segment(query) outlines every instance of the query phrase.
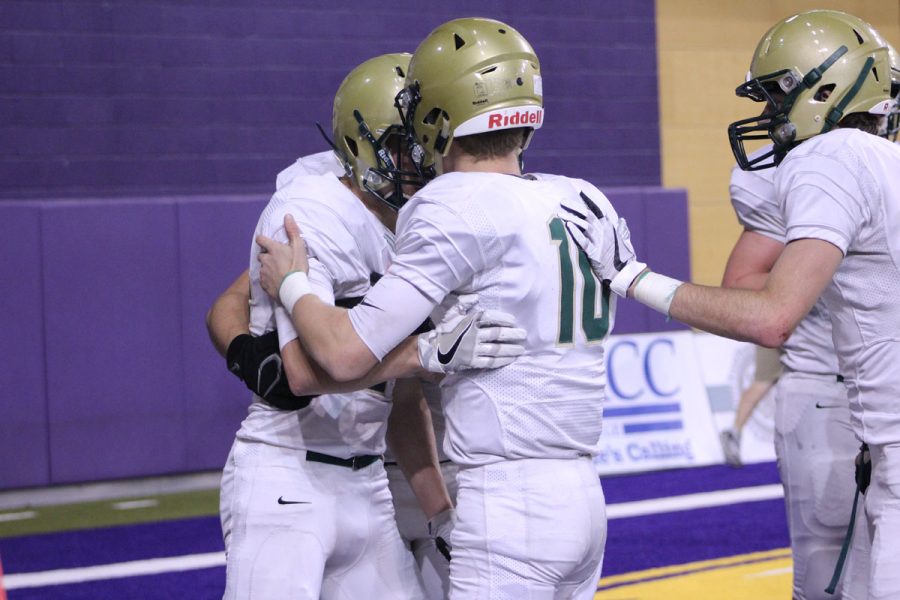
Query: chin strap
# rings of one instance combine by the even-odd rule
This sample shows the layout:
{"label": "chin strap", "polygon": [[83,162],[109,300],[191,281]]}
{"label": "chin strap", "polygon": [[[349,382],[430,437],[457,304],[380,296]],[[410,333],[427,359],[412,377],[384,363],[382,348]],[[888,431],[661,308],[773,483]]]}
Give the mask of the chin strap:
{"label": "chin strap", "polygon": [[351,169],[348,161],[346,157],[338,148],[330,137],[326,133],[320,123],[316,122],[316,127],[329,146],[334,152],[336,156],[340,161],[344,169],[345,173],[348,177],[351,176]]}
{"label": "chin strap", "polygon": [[870,56],[865,63],[852,87],[831,110],[825,120],[821,133],[824,133],[829,131],[838,124],[843,116],[843,111],[846,107],[858,93],[874,63],[874,58]]}

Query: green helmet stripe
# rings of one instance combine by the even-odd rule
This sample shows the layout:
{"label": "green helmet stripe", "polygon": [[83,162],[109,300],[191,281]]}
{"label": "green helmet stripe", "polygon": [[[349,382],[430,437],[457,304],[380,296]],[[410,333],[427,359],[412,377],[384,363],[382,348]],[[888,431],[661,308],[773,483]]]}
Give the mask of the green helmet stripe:
{"label": "green helmet stripe", "polygon": [[817,82],[821,80],[823,74],[830,67],[842,56],[848,52],[847,46],[842,45],[823,62],[819,66],[812,69],[803,77],[801,84],[796,87],[785,99],[784,104],[784,110],[789,113],[795,101],[802,91],[812,88]]}
{"label": "green helmet stripe", "polygon": [[826,118],[821,133],[824,133],[832,129],[840,120],[843,116],[843,110],[852,100],[857,94],[861,88],[868,74],[874,63],[874,57],[868,57],[863,66],[857,78],[852,86],[841,100],[835,105]]}

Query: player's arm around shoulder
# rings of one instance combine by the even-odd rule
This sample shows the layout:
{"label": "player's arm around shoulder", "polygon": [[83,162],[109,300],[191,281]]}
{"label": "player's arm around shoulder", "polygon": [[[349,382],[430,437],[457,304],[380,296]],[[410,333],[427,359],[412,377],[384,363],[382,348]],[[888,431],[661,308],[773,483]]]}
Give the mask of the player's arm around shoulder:
{"label": "player's arm around shoulder", "polygon": [[230,343],[238,336],[249,333],[249,311],[250,289],[249,271],[245,270],[242,274],[237,277],[222,294],[218,296],[209,310],[206,317],[206,323],[208,334],[213,345],[219,354],[224,358]]}
{"label": "player's arm around shoulder", "polygon": [[387,442],[395,456],[427,519],[452,508],[453,506],[440,469],[430,411],[421,390],[420,381],[413,379],[398,379],[395,384],[393,396],[393,404],[388,423],[387,434]]}
{"label": "player's arm around shoulder", "polygon": [[678,288],[669,307],[669,313],[672,317],[692,326],[717,334],[773,348],[781,346],[812,307],[834,275],[843,257],[841,250],[832,244],[819,239],[800,239],[788,244],[775,262],[762,290],[727,289],[710,287],[687,283]]}
{"label": "player's arm around shoulder", "polygon": [[776,261],[784,249],[783,243],[771,237],[750,230],[745,228],[740,235],[728,258],[723,276],[722,287],[729,288],[754,289],[758,290],[764,287],[769,274]]}
{"label": "player's arm around shoulder", "polygon": [[289,315],[292,326],[300,340],[304,349],[329,376],[339,382],[346,382],[363,377],[379,362],[353,329],[346,310],[324,301],[314,293],[309,277],[311,257],[307,250],[307,243],[291,213],[286,211],[282,228],[287,244],[262,234],[255,239],[260,246],[260,282],[269,295],[280,302]]}

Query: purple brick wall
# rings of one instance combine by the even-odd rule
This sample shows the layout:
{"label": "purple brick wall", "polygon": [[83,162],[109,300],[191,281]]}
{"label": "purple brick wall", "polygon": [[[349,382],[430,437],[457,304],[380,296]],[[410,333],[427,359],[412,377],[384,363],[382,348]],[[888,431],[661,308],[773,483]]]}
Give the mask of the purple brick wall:
{"label": "purple brick wall", "polygon": [[267,192],[275,172],[297,156],[325,148],[313,123],[329,123],[332,94],[347,71],[363,60],[382,52],[409,51],[435,26],[453,17],[476,15],[499,18],[518,28],[534,45],[542,61],[548,119],[528,154],[528,169],[587,177],[605,186],[660,184],[654,9],[652,0],[543,1],[469,0],[447,4],[402,0],[385,4],[236,0],[214,4],[205,0],[108,2],[79,0],[3,0],[0,11],[0,198]]}

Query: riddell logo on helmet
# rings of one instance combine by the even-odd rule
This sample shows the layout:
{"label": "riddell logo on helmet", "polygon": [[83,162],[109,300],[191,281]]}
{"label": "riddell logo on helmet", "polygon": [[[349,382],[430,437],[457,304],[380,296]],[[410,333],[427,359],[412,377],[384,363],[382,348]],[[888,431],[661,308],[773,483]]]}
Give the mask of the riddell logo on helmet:
{"label": "riddell logo on helmet", "polygon": [[515,127],[528,127],[536,130],[542,126],[544,112],[542,107],[531,105],[521,105],[479,114],[460,124],[453,132],[453,136],[463,136]]}
{"label": "riddell logo on helmet", "polygon": [[488,115],[488,129],[502,128],[518,126],[539,125],[542,123],[543,115],[543,110],[539,109],[534,111],[517,111],[511,114],[507,113],[493,113]]}

